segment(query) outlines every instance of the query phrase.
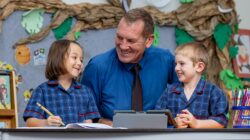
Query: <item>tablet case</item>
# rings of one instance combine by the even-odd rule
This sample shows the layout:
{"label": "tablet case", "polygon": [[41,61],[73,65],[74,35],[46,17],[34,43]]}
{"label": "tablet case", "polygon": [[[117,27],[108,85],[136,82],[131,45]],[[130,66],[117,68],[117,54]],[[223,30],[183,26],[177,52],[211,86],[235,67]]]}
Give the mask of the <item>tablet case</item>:
{"label": "tablet case", "polygon": [[113,126],[116,127],[135,128],[150,128],[154,129],[167,128],[168,124],[168,117],[166,114],[162,113],[154,113],[150,114],[142,112],[138,112],[128,111],[129,112],[123,111],[116,111],[114,116],[113,119]]}

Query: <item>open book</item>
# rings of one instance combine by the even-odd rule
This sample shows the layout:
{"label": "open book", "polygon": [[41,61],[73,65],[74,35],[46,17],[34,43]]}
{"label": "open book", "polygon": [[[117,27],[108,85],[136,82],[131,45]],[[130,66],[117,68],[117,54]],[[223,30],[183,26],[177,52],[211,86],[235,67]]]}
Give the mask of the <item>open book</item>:
{"label": "open book", "polygon": [[87,129],[110,129],[114,128],[110,126],[105,124],[97,123],[70,123],[72,124],[68,124],[67,123],[66,128],[80,129],[78,128],[82,129],[86,128]]}

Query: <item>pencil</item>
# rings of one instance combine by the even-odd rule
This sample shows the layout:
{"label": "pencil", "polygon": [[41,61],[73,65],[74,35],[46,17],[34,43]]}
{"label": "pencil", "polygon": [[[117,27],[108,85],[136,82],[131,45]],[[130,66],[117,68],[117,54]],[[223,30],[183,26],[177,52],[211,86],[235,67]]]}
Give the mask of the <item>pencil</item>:
{"label": "pencil", "polygon": [[[39,103],[37,102],[36,104],[44,111],[51,116],[54,116],[51,112]],[[64,126],[65,125],[61,120],[60,123]]]}

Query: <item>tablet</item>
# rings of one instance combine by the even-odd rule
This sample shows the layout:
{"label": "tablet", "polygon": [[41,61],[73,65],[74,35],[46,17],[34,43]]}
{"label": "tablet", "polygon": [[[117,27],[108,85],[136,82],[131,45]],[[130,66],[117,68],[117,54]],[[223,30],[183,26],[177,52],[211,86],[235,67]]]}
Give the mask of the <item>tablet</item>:
{"label": "tablet", "polygon": [[150,114],[146,112],[141,111],[137,112],[133,110],[116,110],[114,111],[113,122],[113,127],[118,127],[134,129],[148,128],[153,129],[164,129],[168,127],[168,116],[163,113],[152,113]]}
{"label": "tablet", "polygon": [[145,113],[150,114],[164,114],[168,116],[168,122],[169,124],[174,126],[175,128],[177,125],[177,124],[170,110],[169,109],[166,109],[162,110],[149,110]]}

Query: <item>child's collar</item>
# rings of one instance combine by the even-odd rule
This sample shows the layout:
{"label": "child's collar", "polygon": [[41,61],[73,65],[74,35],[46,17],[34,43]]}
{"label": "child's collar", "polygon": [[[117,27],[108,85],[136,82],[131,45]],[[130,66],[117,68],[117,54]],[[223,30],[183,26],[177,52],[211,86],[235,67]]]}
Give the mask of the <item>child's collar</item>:
{"label": "child's collar", "polygon": [[[198,83],[196,87],[195,91],[198,91],[196,93],[199,95],[201,95],[204,91],[206,85],[206,81],[201,78]],[[179,84],[175,84],[172,89],[171,92],[176,94],[180,94],[182,92],[183,88],[183,83],[177,83]]]}

